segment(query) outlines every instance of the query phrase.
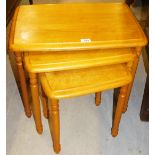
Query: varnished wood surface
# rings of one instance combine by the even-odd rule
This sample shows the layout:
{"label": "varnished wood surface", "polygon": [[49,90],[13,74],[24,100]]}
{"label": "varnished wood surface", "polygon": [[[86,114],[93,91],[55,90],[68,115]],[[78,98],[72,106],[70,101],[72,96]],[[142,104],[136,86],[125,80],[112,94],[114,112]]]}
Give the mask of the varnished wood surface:
{"label": "varnished wood surface", "polygon": [[111,133],[113,137],[116,137],[118,135],[119,125],[121,118],[125,102],[125,100],[127,93],[128,89],[128,85],[124,85],[126,86],[123,86],[120,88],[120,92],[118,98],[116,109],[116,110],[113,122],[112,131]]}
{"label": "varnished wood surface", "polygon": [[130,48],[126,48],[124,49],[115,49],[97,50],[77,51],[63,51],[48,53],[49,52],[39,53],[25,53],[24,58],[25,62],[25,66],[29,73],[30,72],[35,72],[35,73],[55,71],[61,70],[76,69],[90,67],[105,65],[113,64],[122,63],[130,61],[134,61],[135,55],[134,49]]}
{"label": "varnished wood surface", "polygon": [[43,130],[43,128],[41,118],[41,111],[40,107],[39,94],[38,89],[37,76],[36,74],[32,74],[32,73],[28,76],[30,76],[30,84],[32,96],[32,110],[35,122],[37,132],[40,134],[42,134]]}
{"label": "varnished wood surface", "polygon": [[[10,41],[9,45],[10,51],[24,52],[25,51],[49,51],[86,49],[109,48],[127,47],[146,46],[147,40],[141,28],[133,15],[128,7],[125,3],[70,3],[68,4],[53,4],[31,5],[22,6],[18,7],[14,16],[13,21],[12,27],[10,35]],[[83,42],[81,42],[81,39],[87,39]]]}
{"label": "varnished wood surface", "polygon": [[97,92],[96,94],[95,92],[95,102],[96,106],[99,106],[101,103],[101,92]]}
{"label": "varnished wood surface", "polygon": [[54,152],[58,154],[59,153],[61,149],[60,140],[60,120],[59,116],[60,118],[59,113],[59,100],[53,99],[51,99],[48,105],[49,113],[49,125],[50,131],[52,138],[53,142],[53,146]]}
{"label": "varnished wood surface", "polygon": [[42,104],[44,117],[47,118],[49,117],[48,104],[48,99],[45,94],[41,86],[41,94]]}
{"label": "varnished wood surface", "polygon": [[130,68],[130,73],[131,71],[132,77],[133,77],[131,82],[128,86],[128,89],[126,97],[124,106],[123,111],[124,112],[126,112],[128,105],[129,98],[131,93],[132,87],[134,80],[136,72],[138,65],[139,59],[142,49],[143,48],[136,48],[136,55],[137,55],[134,60],[132,64],[129,65],[132,65],[128,68]]}
{"label": "varnished wood surface", "polygon": [[16,63],[19,76],[20,85],[21,87],[21,91],[23,103],[24,108],[26,116],[29,117],[31,117],[32,114],[30,104],[28,95],[28,91],[26,83],[26,80],[25,73],[22,61],[22,57],[21,53],[15,53]]}
{"label": "varnished wood surface", "polygon": [[83,69],[78,70],[58,71],[53,72],[49,73],[41,73],[40,76],[42,86],[45,93],[48,97],[53,98],[62,98],[73,97],[91,93],[98,92],[99,92],[106,89],[116,88],[129,83],[132,79],[131,75],[126,66],[127,65],[120,64],[118,65],[111,65],[100,67],[94,67]]}

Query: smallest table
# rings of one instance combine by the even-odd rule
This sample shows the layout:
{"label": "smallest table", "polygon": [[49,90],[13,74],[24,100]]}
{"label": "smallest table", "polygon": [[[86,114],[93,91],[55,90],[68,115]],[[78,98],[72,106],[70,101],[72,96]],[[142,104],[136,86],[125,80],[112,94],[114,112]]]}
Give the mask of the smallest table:
{"label": "smallest table", "polygon": [[[127,85],[131,82],[132,78],[132,76],[128,67],[127,64],[115,64],[113,65],[109,65],[85,68],[83,69],[76,69],[61,71],[55,71],[48,73],[41,73],[40,75],[41,85],[46,95],[44,97],[47,95],[50,100],[47,107],[49,114],[48,119],[49,117],[49,127],[50,129],[53,142],[53,146],[55,153],[59,153],[61,148],[60,141],[60,130],[59,107],[59,99],[64,98],[74,97],[91,93],[100,92],[109,89],[119,87],[121,87],[116,110],[113,122],[112,129],[112,136],[116,137],[118,133],[119,123],[121,119],[122,111],[124,105],[127,88]],[[100,96],[97,100],[98,96],[97,94],[96,99],[96,104],[97,106],[102,103],[97,101],[98,99],[99,101],[101,97]]]}

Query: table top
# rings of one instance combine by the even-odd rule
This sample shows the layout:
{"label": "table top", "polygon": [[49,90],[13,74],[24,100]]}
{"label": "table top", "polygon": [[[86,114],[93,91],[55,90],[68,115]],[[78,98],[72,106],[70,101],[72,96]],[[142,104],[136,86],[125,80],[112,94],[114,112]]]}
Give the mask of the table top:
{"label": "table top", "polygon": [[79,96],[91,93],[98,92],[109,89],[121,87],[123,85],[129,84],[132,80],[132,76],[130,72],[126,67],[126,65],[122,64],[116,64],[114,65],[109,65],[97,67],[85,68],[78,70],[71,70],[55,72],[43,73],[39,74],[43,89],[47,95],[48,97],[53,98],[58,98],[56,99],[65,98]]}
{"label": "table top", "polygon": [[136,19],[128,7],[125,3],[68,3],[66,4],[50,4],[30,5],[20,6],[17,8],[13,18],[11,30],[10,35],[9,45],[10,51],[16,52],[47,51],[57,51],[72,50],[95,49],[116,48],[145,46],[147,44],[147,40],[141,28]]}
{"label": "table top", "polygon": [[75,52],[69,51],[54,51],[50,53],[48,52],[25,52],[24,55],[24,61],[25,67],[29,73],[38,73],[45,72],[58,71],[75,69],[79,69],[97,66],[109,65],[113,64],[124,63],[130,62],[134,60],[136,55],[134,51],[136,51],[134,49],[130,48],[124,48],[122,49],[110,49],[102,50],[104,49],[98,50],[86,50],[83,52],[82,50],[74,51]]}

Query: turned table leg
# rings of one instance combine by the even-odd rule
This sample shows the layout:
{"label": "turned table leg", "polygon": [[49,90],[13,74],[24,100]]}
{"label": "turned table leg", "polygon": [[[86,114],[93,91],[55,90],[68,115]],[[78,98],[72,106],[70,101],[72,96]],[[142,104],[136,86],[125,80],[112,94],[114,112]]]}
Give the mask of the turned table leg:
{"label": "turned table leg", "polygon": [[96,106],[99,106],[101,103],[101,92],[97,92],[96,94],[95,92],[95,102]]}
{"label": "turned table leg", "polygon": [[49,114],[48,109],[48,102],[47,104],[48,100],[48,99],[44,92],[43,88],[41,86],[41,90],[42,96],[41,95],[42,101],[43,113],[45,118],[48,118],[49,115],[48,112]]}
{"label": "turned table leg", "polygon": [[61,149],[60,140],[60,125],[59,110],[59,103],[57,102],[60,102],[56,99],[51,99],[49,103],[48,102],[49,112],[49,126],[53,142],[53,146],[54,150],[55,153],[59,153]]}
{"label": "turned table leg", "polygon": [[119,125],[123,109],[125,101],[126,94],[127,92],[127,90],[128,86],[127,88],[128,85],[124,86],[120,88],[120,93],[119,93],[117,105],[115,114],[113,122],[112,131],[112,136],[114,137],[118,135],[118,133]]}
{"label": "turned table leg", "polygon": [[32,96],[32,109],[35,122],[37,132],[40,134],[42,133],[43,129],[41,119],[41,113],[40,106],[39,95],[38,86],[37,79],[37,75],[33,73],[31,73],[29,74],[30,78],[30,84]]}
{"label": "turned table leg", "polygon": [[28,92],[26,82],[25,74],[23,66],[22,58],[22,54],[20,53],[15,53],[16,62],[18,71],[20,84],[22,97],[23,103],[24,108],[26,116],[29,117],[31,117],[32,114],[31,111],[29,100]]}
{"label": "turned table leg", "polygon": [[142,48],[136,48],[136,56],[134,62],[133,60],[133,64],[131,68],[132,80],[132,82],[128,85],[126,98],[125,99],[125,103],[123,108],[123,112],[126,112],[127,110],[129,97],[130,97],[131,90],[133,85],[134,79],[138,64],[140,55],[141,53]]}

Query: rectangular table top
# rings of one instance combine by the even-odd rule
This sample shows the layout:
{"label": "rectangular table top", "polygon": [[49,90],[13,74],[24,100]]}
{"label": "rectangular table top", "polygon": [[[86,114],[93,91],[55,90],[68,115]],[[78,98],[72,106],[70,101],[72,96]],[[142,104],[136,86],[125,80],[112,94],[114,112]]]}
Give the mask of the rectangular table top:
{"label": "rectangular table top", "polygon": [[39,74],[43,89],[44,90],[48,97],[57,99],[64,98],[79,96],[89,94],[89,93],[100,92],[104,90],[121,87],[123,85],[129,84],[132,80],[132,76],[130,71],[128,70],[126,65],[122,64],[117,64],[113,65],[109,65],[97,67],[84,68],[79,70],[70,70],[64,71],[43,73]]}
{"label": "rectangular table top", "polygon": [[31,5],[21,6],[17,8],[14,16],[11,29],[9,45],[10,51],[16,52],[47,51],[55,51],[87,49],[97,49],[131,47],[146,46],[147,40],[141,28],[136,19],[128,7],[125,3],[67,3],[65,4],[49,4]]}
{"label": "rectangular table top", "polygon": [[99,66],[117,64],[121,63],[125,63],[133,61],[136,57],[135,50],[131,48],[125,48],[121,49],[109,49],[103,50],[105,49],[97,50],[85,50],[84,52],[81,50],[75,51],[54,51],[50,53],[51,52],[25,52],[24,56],[25,68],[29,73],[38,73],[45,72],[58,71],[75,69],[79,69],[92,67]]}

